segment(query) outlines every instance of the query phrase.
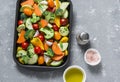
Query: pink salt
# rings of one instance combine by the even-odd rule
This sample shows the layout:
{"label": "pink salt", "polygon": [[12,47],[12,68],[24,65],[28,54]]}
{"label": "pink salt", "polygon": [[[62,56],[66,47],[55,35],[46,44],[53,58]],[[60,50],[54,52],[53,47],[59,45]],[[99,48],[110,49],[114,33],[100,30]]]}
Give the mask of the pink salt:
{"label": "pink salt", "polygon": [[88,51],[86,55],[86,58],[89,63],[94,63],[98,62],[99,58],[98,54],[96,53],[98,52],[92,51]]}

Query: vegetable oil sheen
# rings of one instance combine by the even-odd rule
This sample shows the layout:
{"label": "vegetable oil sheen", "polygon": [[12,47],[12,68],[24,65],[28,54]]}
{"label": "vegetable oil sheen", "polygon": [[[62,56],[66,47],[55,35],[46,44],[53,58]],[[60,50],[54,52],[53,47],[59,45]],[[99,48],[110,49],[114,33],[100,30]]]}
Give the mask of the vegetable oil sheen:
{"label": "vegetable oil sheen", "polygon": [[75,68],[69,70],[68,71],[65,76],[65,78],[66,82],[82,82],[83,78],[83,74],[79,69]]}

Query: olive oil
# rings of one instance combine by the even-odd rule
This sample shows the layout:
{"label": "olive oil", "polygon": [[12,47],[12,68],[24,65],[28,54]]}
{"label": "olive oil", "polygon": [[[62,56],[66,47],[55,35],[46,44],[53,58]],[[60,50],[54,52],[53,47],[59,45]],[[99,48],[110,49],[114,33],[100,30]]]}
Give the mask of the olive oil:
{"label": "olive oil", "polygon": [[68,71],[65,76],[65,78],[66,82],[82,82],[83,80],[83,74],[79,69],[75,68],[69,70]]}

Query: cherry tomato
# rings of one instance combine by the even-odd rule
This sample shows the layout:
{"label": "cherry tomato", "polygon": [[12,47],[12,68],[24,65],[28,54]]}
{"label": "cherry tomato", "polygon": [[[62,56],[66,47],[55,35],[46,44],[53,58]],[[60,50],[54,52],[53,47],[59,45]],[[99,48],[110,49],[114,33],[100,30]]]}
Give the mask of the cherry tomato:
{"label": "cherry tomato", "polygon": [[39,29],[39,25],[35,23],[35,24],[32,25],[34,30],[38,30]]}
{"label": "cherry tomato", "polygon": [[47,10],[47,11],[54,12],[55,12],[56,8],[55,7],[53,8],[48,7]]}
{"label": "cherry tomato", "polygon": [[39,34],[38,37],[42,42],[45,40],[44,35],[43,34]]}
{"label": "cherry tomato", "polygon": [[60,20],[60,24],[64,26],[68,24],[68,19],[66,18],[61,18]]}
{"label": "cherry tomato", "polygon": [[36,54],[40,54],[42,50],[41,49],[40,47],[36,46],[34,49],[34,50]]}
{"label": "cherry tomato", "polygon": [[43,56],[44,56],[44,51],[42,50],[40,55]]}
{"label": "cherry tomato", "polygon": [[52,27],[54,30],[55,31],[59,31],[59,27],[55,24],[53,24]]}
{"label": "cherry tomato", "polygon": [[24,23],[22,22],[24,21],[20,20],[18,21],[18,25],[20,25]]}
{"label": "cherry tomato", "polygon": [[28,45],[29,45],[28,42],[23,42],[21,46],[22,46],[23,49],[27,49]]}
{"label": "cherry tomato", "polygon": [[52,12],[52,8],[48,7],[47,10],[51,12]]}

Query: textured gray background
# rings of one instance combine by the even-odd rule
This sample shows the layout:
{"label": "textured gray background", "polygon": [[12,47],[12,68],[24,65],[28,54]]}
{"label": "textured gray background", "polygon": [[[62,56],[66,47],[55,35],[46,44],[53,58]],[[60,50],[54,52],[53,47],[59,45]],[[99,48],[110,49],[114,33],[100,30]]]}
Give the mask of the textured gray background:
{"label": "textured gray background", "polygon": [[[120,4],[118,0],[72,0],[73,6],[74,15],[73,18],[74,22],[72,32],[72,38],[71,47],[72,45],[70,52],[71,54],[70,65],[74,65],[75,64],[80,66],[84,68],[86,72],[87,76],[87,81],[85,82],[120,82],[120,31]],[[15,20],[16,0],[0,0],[0,82],[63,82],[62,76],[63,72],[63,68],[59,71],[42,72],[38,71],[31,71],[26,69],[18,68],[12,58],[13,42],[14,26]],[[75,37],[77,33],[84,31],[90,33],[91,47],[98,49],[100,51],[102,58],[102,63],[99,65],[95,67],[91,67],[87,65],[84,61],[83,56],[83,52],[81,48],[77,45]]]}

